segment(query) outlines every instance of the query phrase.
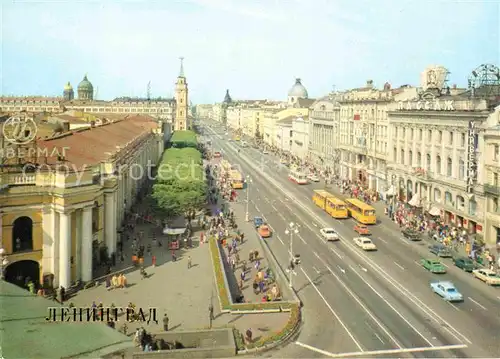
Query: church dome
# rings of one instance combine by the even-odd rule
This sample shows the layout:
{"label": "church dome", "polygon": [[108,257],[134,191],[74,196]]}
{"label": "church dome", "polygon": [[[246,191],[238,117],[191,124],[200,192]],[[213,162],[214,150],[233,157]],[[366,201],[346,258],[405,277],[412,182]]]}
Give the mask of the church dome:
{"label": "church dome", "polygon": [[301,83],[301,79],[297,78],[295,83],[293,87],[289,90],[288,95],[290,97],[303,98],[307,99],[308,97],[308,93],[306,89]]}
{"label": "church dome", "polygon": [[71,86],[70,82],[66,82],[68,83],[64,86],[64,91],[72,91],[73,89],[72,84]]}
{"label": "church dome", "polygon": [[85,75],[82,81],[79,83],[78,88],[79,91],[84,91],[93,92],[93,86],[89,80],[88,81],[87,75]]}

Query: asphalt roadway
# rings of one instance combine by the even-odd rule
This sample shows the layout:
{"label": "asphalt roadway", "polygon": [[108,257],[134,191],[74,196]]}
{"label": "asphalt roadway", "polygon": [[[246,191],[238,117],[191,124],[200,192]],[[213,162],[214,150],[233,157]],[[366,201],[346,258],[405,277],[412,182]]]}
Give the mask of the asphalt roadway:
{"label": "asphalt roadway", "polygon": [[[324,187],[320,184],[296,185],[287,179],[288,173],[272,155],[263,155],[259,150],[248,147],[242,149],[237,143],[228,141],[223,128],[213,123],[205,123],[204,132],[211,139],[214,150],[222,149],[224,158],[240,167],[243,173],[250,178],[247,188],[239,194],[244,201],[248,190],[250,216],[262,215],[273,229],[273,237],[267,240],[271,249],[283,266],[289,263],[291,236],[285,232],[291,221],[299,226],[298,233],[293,234],[293,253],[300,253],[302,262],[291,275],[294,287],[304,304],[305,324],[297,342],[270,356],[289,357],[497,357],[500,352],[500,288],[489,287],[457,268],[448,260],[443,261],[448,268],[448,274],[434,275],[422,268],[418,262],[423,257],[431,257],[425,241],[415,243],[404,240],[396,226],[385,218],[381,218],[381,223],[371,227],[373,242],[379,247],[377,252],[364,252],[352,244],[354,221],[333,219],[312,203],[312,189]],[[445,279],[453,281],[466,300],[462,303],[450,304],[432,293],[428,283],[434,279]],[[327,243],[319,236],[319,228],[334,227],[342,238],[339,242]]]}

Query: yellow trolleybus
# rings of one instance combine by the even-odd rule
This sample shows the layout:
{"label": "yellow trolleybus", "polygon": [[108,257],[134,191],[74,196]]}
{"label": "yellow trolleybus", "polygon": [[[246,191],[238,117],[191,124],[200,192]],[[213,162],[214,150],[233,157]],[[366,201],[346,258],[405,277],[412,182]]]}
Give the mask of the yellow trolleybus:
{"label": "yellow trolleybus", "polygon": [[326,205],[326,201],[328,197],[332,197],[334,196],[330,193],[324,190],[319,189],[313,191],[313,195],[312,199],[313,201],[316,205],[324,210]]}
{"label": "yellow trolleybus", "polygon": [[335,197],[331,196],[326,199],[326,204],[325,211],[329,214],[334,218],[339,219],[343,219],[348,218],[348,213],[347,206],[345,202]]}
{"label": "yellow trolleybus", "polygon": [[244,185],[244,181],[243,177],[239,171],[235,170],[231,170],[230,175],[231,187],[234,189],[243,189]]}
{"label": "yellow trolleybus", "polygon": [[350,199],[346,199],[345,201],[350,216],[355,219],[360,223],[365,224],[376,224],[377,220],[376,218],[375,209],[371,206],[358,199],[352,198]]}

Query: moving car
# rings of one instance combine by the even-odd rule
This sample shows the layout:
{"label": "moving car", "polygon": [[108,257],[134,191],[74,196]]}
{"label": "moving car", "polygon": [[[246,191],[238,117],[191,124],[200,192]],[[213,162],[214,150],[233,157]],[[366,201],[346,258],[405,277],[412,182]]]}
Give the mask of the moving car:
{"label": "moving car", "polygon": [[429,247],[429,251],[439,257],[446,258],[451,258],[452,256],[451,252],[449,249],[449,248],[442,244],[435,244],[430,246]]}
{"label": "moving car", "polygon": [[467,272],[472,272],[476,267],[476,266],[472,260],[473,259],[471,259],[467,257],[459,257],[454,259],[454,264],[459,268]]}
{"label": "moving car", "polygon": [[419,232],[411,228],[405,228],[402,232],[403,236],[407,239],[411,240],[412,241],[420,241],[422,240],[421,235]]}
{"label": "moving car", "polygon": [[259,225],[258,231],[259,235],[263,238],[269,238],[271,235],[271,231],[268,225],[264,224],[260,226]]}
{"label": "moving car", "polygon": [[463,301],[463,296],[456,288],[452,282],[448,281],[435,281],[430,283],[431,290],[435,293],[439,295],[445,300],[451,302],[459,302]]}
{"label": "moving car", "polygon": [[362,249],[366,251],[376,251],[377,249],[376,245],[371,241],[371,239],[364,237],[356,237],[353,239],[355,244]]}
{"label": "moving car", "polygon": [[439,274],[445,274],[446,272],[446,268],[439,260],[431,259],[423,259],[422,258],[421,263],[424,268],[428,270],[432,273]]}
{"label": "moving car", "polygon": [[265,224],[264,223],[264,220],[260,217],[254,217],[254,225],[257,230],[261,225]]}
{"label": "moving car", "polygon": [[322,236],[322,237],[328,241],[338,241],[340,238],[337,232],[332,228],[323,228],[319,230],[321,231],[320,232]]}
{"label": "moving car", "polygon": [[314,182],[318,182],[320,181],[319,177],[313,174],[309,174],[307,177],[310,181]]}
{"label": "moving car", "polygon": [[500,285],[500,278],[495,271],[488,269],[477,269],[472,271],[473,275],[477,278],[483,281],[487,284],[492,286],[496,286]]}
{"label": "moving car", "polygon": [[270,153],[266,150],[265,150],[261,153],[265,154],[269,154]]}
{"label": "moving car", "polygon": [[354,231],[361,235],[369,235],[370,233],[370,231],[366,225],[362,224],[356,224],[354,227]]}

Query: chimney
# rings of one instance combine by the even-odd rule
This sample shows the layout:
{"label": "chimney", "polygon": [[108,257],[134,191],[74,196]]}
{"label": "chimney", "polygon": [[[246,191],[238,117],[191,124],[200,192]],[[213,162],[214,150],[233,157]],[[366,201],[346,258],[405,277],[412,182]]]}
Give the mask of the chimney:
{"label": "chimney", "polygon": [[63,133],[69,132],[70,130],[70,125],[69,121],[63,121],[62,123]]}

